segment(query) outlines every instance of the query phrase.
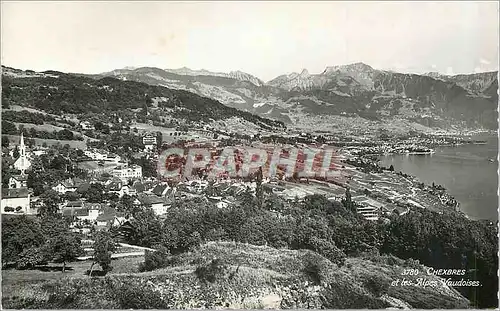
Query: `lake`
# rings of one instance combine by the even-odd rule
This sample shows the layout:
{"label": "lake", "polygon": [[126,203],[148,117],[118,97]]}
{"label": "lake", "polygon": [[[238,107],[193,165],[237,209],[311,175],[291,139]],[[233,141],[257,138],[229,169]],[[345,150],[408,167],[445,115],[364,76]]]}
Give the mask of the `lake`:
{"label": "lake", "polygon": [[[498,137],[490,136],[476,136],[471,139],[486,140],[488,144],[480,145],[464,145],[453,147],[440,147],[435,149],[435,153],[431,155],[390,155],[380,157],[380,164],[384,166],[393,165],[396,171],[400,171],[415,176],[422,182],[429,184],[435,183],[444,186],[449,194],[455,197],[460,203],[460,210],[466,214],[472,219],[483,219],[498,220],[497,210],[499,201],[497,193],[498,187],[498,161],[497,157],[498,151]],[[494,163],[488,160],[494,158]]]}

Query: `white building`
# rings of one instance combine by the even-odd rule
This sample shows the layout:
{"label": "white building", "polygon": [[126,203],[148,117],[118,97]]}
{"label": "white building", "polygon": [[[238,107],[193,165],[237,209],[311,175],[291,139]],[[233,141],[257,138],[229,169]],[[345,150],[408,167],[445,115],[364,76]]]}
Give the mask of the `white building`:
{"label": "white building", "polygon": [[142,140],[145,147],[145,151],[150,151],[154,149],[157,143],[157,139],[156,135],[150,133],[145,135],[144,135]]}
{"label": "white building", "polygon": [[80,123],[80,127],[81,126],[83,130],[93,130],[95,129],[93,125],[88,121],[83,121]]}
{"label": "white building", "polygon": [[134,188],[127,185],[123,185],[117,190],[112,190],[108,192],[113,193],[114,193],[118,195],[119,198],[121,198],[125,195],[131,196],[135,196],[137,193],[137,192]]}
{"label": "white building", "polygon": [[21,174],[24,174],[27,169],[31,166],[31,162],[27,159],[26,150],[24,142],[23,133],[21,133],[20,144],[20,151],[19,149],[20,154],[19,158],[14,162],[14,168],[21,171]]}
{"label": "white building", "polygon": [[52,187],[53,190],[61,194],[65,194],[68,192],[74,192],[77,190],[77,186],[68,181],[64,181],[57,184],[56,186]]}
{"label": "white building", "polygon": [[32,215],[37,213],[36,209],[31,209],[30,202],[30,194],[27,188],[19,188],[15,189],[2,189],[1,208],[1,214],[27,214]]}
{"label": "white building", "polygon": [[141,167],[137,165],[122,165],[114,168],[112,172],[113,176],[118,178],[122,180],[123,181],[127,181],[131,179],[142,178],[142,167]]}
{"label": "white building", "polygon": [[11,189],[22,188],[26,188],[27,186],[27,175],[13,175],[9,180],[9,188]]}
{"label": "white building", "polygon": [[96,161],[107,161],[111,162],[118,163],[121,161],[121,157],[117,155],[98,150],[89,149],[84,151],[84,154],[88,157]]}
{"label": "white building", "polygon": [[105,152],[101,152],[97,150],[89,149],[84,151],[84,154],[90,158],[97,161],[104,160],[107,158],[107,154]]}
{"label": "white building", "polygon": [[161,197],[159,197],[155,195],[141,195],[138,197],[138,201],[143,205],[149,207],[151,207],[155,214],[158,215],[162,215],[166,213],[169,206],[165,204],[165,199]]}

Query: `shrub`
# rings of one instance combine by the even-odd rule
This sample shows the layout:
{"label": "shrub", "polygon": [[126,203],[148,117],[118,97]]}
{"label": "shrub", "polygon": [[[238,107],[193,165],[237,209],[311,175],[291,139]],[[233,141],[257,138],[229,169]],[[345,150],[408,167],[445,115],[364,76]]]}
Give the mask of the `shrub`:
{"label": "shrub", "polygon": [[364,286],[372,293],[377,297],[379,297],[388,292],[390,280],[387,279],[377,275],[372,275],[367,277],[363,280],[363,282]]}
{"label": "shrub", "polygon": [[165,247],[161,247],[156,251],[145,251],[145,258],[144,262],[139,265],[139,272],[150,271],[161,268],[169,266],[171,263],[170,256],[171,258],[170,252]]}
{"label": "shrub", "polygon": [[33,247],[25,250],[19,255],[19,258],[16,263],[16,269],[26,269],[35,267],[37,265],[47,264],[47,257],[43,248]]}
{"label": "shrub", "polygon": [[326,280],[330,271],[332,267],[332,263],[330,261],[316,253],[312,252],[308,252],[302,256],[302,261],[304,266],[303,271],[315,284],[320,284]]}
{"label": "shrub", "polygon": [[208,282],[212,283],[219,279],[224,277],[227,273],[228,268],[226,264],[222,263],[220,259],[215,258],[208,263],[197,267],[195,271],[195,275],[203,282]]}
{"label": "shrub", "polygon": [[346,258],[346,256],[344,252],[335,246],[333,242],[313,236],[310,239],[309,243],[311,248],[315,251],[324,256],[334,263],[340,267],[344,265]]}
{"label": "shrub", "polygon": [[323,295],[323,304],[325,308],[330,309],[383,309],[390,306],[387,302],[362,292],[360,289],[354,288],[351,283],[345,282],[339,283],[332,283]]}
{"label": "shrub", "polygon": [[139,284],[135,284],[131,282],[122,283],[117,289],[116,287],[115,295],[115,299],[118,303],[120,309],[168,309],[168,304],[162,299],[161,294],[147,287],[141,286]]}

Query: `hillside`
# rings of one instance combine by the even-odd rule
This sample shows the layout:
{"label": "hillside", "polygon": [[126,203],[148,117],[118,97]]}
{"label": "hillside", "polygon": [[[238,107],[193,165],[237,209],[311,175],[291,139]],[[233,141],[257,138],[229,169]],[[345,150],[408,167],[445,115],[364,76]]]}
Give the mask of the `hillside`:
{"label": "hillside", "polygon": [[311,74],[305,69],[300,72],[281,75],[264,84],[255,77],[245,74],[236,75],[232,73],[227,74],[204,71],[196,71],[185,68],[174,70],[165,70],[154,68],[120,69],[99,76],[113,76],[126,80],[139,81],[154,85],[162,85],[178,89],[186,89],[199,95],[213,98],[228,106],[251,112],[265,117],[290,123],[295,123],[303,117],[313,117],[318,123],[325,122],[316,117],[326,115],[357,116],[374,121],[383,122],[400,119],[432,127],[446,128],[452,125],[464,127],[493,129],[497,127],[496,109],[498,100],[497,88],[498,84],[497,72],[452,76],[446,76],[432,73],[423,75],[398,73],[375,69],[363,63],[339,66],[329,66],[321,74]]}
{"label": "hillside", "polygon": [[[428,277],[429,282],[434,281],[440,286],[417,287],[391,286],[392,281],[398,279],[405,268],[423,267],[413,261],[404,261],[391,256],[378,256],[349,258],[341,269],[325,258],[311,251],[303,250],[296,251],[228,242],[209,242],[195,251],[172,256],[170,267],[143,273],[133,272],[136,267],[129,266],[129,272],[113,273],[104,278],[89,278],[78,274],[61,279],[30,284],[21,291],[9,292],[3,298],[3,306],[7,308],[118,308],[122,309],[137,308],[189,309],[204,308],[248,308],[252,309],[271,308],[285,309],[294,308],[437,308],[467,308],[469,302],[454,290],[442,285],[438,277]],[[417,277],[406,277],[417,282]]]}
{"label": "hillside", "polygon": [[2,97],[3,107],[14,105],[33,108],[58,115],[62,113],[71,114],[100,113],[157,107],[159,101],[163,110],[168,111],[167,115],[178,120],[184,120],[188,122],[199,122],[206,123],[212,121],[234,118],[253,123],[259,127],[282,127],[281,123],[267,119],[223,105],[216,100],[200,96],[185,90],[179,90],[133,81],[124,81],[111,77],[106,77],[95,79],[82,75],[49,71],[41,73],[30,71],[24,71],[6,67],[2,67]]}

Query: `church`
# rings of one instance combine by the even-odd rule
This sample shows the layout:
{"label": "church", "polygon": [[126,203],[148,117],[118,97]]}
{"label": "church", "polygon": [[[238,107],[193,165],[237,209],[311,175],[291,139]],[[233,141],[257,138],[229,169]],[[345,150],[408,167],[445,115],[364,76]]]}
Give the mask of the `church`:
{"label": "church", "polygon": [[36,211],[31,208],[30,203],[30,193],[27,187],[27,179],[26,170],[30,168],[31,164],[27,157],[23,134],[21,132],[21,136],[19,148],[19,158],[14,161],[13,167],[22,173],[19,175],[13,175],[9,180],[8,189],[2,189],[1,206],[1,214],[36,214]]}
{"label": "church", "polygon": [[23,133],[21,133],[20,144],[20,151],[19,149],[20,154],[18,159],[14,162],[14,168],[20,171],[21,171],[21,175],[24,175],[26,170],[31,166],[31,162],[28,159],[26,153],[26,146],[25,148]]}

